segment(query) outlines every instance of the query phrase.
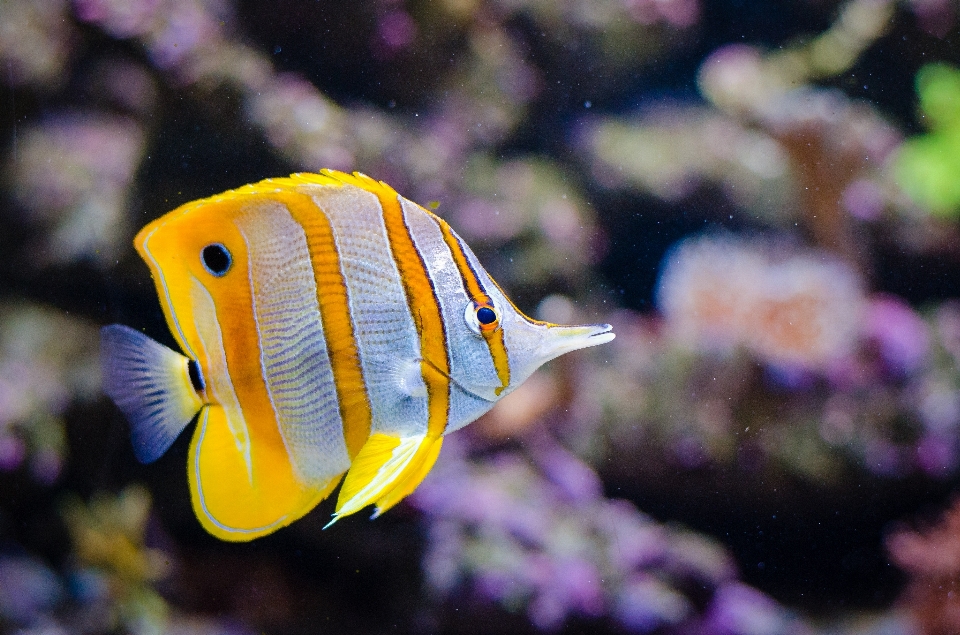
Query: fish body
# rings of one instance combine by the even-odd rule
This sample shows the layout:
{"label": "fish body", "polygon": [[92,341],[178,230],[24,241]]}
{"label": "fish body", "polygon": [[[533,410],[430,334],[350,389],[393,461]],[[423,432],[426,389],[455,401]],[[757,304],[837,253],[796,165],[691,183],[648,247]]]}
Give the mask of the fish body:
{"label": "fish body", "polygon": [[515,308],[448,223],[366,175],[325,171],[263,181],[182,206],[142,228],[134,244],[149,266],[170,328],[184,354],[168,349],[127,326],[109,325],[102,332],[105,390],[130,420],[135,453],[143,463],[158,459],[199,412],[187,461],[193,506],[199,520],[210,533],[225,540],[242,541],[268,534],[306,514],[343,480],[333,521],[374,503],[377,516],[414,490],[436,461],[444,435],[473,422],[545,362],[570,351],[607,342],[614,337],[608,325],[562,326],[530,319]]}

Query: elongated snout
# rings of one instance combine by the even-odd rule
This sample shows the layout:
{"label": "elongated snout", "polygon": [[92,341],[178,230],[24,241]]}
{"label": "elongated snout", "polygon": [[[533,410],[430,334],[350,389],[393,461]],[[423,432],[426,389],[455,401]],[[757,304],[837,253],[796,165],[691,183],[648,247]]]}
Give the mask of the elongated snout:
{"label": "elongated snout", "polygon": [[612,326],[608,324],[598,324],[596,325],[564,326],[553,325],[549,326],[541,347],[541,364],[569,352],[606,343],[614,339],[615,335],[612,331]]}

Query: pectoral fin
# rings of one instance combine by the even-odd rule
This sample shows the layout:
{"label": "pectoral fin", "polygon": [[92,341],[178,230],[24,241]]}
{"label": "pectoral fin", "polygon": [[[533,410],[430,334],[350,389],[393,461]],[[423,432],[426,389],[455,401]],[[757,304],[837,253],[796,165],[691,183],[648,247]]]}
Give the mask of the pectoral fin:
{"label": "pectoral fin", "polygon": [[235,437],[226,411],[223,407],[212,405],[204,408],[191,447],[188,469],[194,511],[206,530],[220,539],[231,541],[247,541],[273,532],[306,514],[331,492],[340,479],[338,475],[323,483],[308,485],[296,476],[284,446],[261,443],[251,444],[248,454]]}
{"label": "pectoral fin", "polygon": [[370,504],[376,504],[377,508],[374,517],[378,516],[407,496],[417,487],[435,463],[442,444],[442,438],[419,435],[404,438],[377,433],[370,437],[357,456],[347,474],[341,489],[334,518],[327,526],[346,516],[354,513]]}

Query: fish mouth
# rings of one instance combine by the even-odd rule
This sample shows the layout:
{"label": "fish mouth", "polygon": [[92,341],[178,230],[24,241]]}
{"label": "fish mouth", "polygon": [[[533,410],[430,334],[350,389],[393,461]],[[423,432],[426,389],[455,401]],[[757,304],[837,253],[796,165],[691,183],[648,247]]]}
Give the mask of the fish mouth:
{"label": "fish mouth", "polygon": [[[542,356],[536,363],[535,368],[550,360],[572,351],[604,344],[614,339],[615,335],[610,324],[596,324],[577,326],[550,326],[541,348]],[[449,373],[442,370],[429,359],[420,358],[437,372],[447,378],[449,382],[463,392],[479,400],[494,403],[502,396],[495,393],[489,396],[485,396],[467,387]],[[492,392],[507,386],[491,387]]]}
{"label": "fish mouth", "polygon": [[550,328],[544,342],[545,361],[552,359],[569,352],[606,343],[614,339],[615,335],[610,324],[596,324],[592,325],[572,326],[555,326]]}
{"label": "fish mouth", "polygon": [[609,335],[609,337],[603,337],[601,342],[597,342],[597,344],[608,342],[615,338],[615,334],[612,331],[613,327],[609,324],[600,324],[596,325],[592,325],[581,328],[591,329],[592,331],[588,337],[592,338]]}

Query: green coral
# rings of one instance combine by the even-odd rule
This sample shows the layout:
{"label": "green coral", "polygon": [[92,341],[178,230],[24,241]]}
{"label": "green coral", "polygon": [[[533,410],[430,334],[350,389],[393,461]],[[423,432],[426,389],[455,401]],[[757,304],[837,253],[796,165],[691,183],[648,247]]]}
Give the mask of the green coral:
{"label": "green coral", "polygon": [[960,69],[944,64],[930,64],[922,68],[917,74],[916,85],[924,120],[930,130],[927,134],[919,135],[905,141],[895,162],[895,174],[898,184],[915,203],[942,217],[956,218],[960,213]]}
{"label": "green coral", "polygon": [[119,629],[137,635],[159,635],[167,631],[170,613],[167,603],[155,590],[154,584],[166,576],[171,566],[167,553],[145,546],[145,537],[151,505],[151,497],[146,489],[138,485],[131,485],[115,496],[97,492],[88,505],[77,498],[69,498],[63,503],[62,514],[70,534],[80,579],[95,580],[106,591],[99,612],[110,629]]}

